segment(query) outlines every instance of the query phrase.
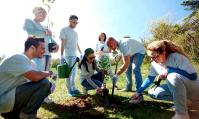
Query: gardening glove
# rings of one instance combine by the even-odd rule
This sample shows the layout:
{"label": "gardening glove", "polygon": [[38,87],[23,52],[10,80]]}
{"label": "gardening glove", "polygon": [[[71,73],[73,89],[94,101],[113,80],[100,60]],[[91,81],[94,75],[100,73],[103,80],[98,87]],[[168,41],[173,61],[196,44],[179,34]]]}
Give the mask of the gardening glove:
{"label": "gardening glove", "polygon": [[64,64],[65,63],[65,59],[64,59],[63,55],[61,55],[60,64]]}
{"label": "gardening glove", "polygon": [[118,78],[119,77],[115,74],[113,77],[113,84],[116,85]]}

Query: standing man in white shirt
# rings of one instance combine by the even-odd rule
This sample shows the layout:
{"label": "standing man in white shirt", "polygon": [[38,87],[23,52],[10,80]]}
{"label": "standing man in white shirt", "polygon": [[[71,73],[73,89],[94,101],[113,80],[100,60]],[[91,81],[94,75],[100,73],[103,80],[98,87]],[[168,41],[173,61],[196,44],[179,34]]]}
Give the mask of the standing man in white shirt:
{"label": "standing man in white shirt", "polygon": [[[72,66],[76,59],[77,55],[77,49],[81,55],[81,51],[78,42],[78,35],[76,31],[74,29],[78,23],[78,17],[75,15],[71,15],[69,18],[69,26],[65,27],[61,29],[60,36],[59,36],[61,40],[61,62],[62,64],[65,60],[69,66]],[[80,93],[78,89],[76,89],[75,84],[75,78],[77,71],[77,64],[73,69],[69,78],[70,79],[66,79],[66,86],[68,90],[68,96],[74,96]]]}

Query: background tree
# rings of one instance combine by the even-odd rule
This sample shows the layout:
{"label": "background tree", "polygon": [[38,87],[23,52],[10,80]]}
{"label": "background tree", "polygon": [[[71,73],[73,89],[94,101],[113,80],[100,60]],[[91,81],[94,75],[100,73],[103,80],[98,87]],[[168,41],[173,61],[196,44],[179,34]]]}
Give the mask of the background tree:
{"label": "background tree", "polygon": [[[149,31],[150,32],[152,36],[148,41],[148,43],[153,41],[156,40],[165,40],[163,39],[169,40],[175,43],[181,47],[183,48],[186,53],[190,58],[192,60],[199,63],[199,24],[199,13],[197,10],[195,14],[193,16],[186,19],[184,21],[182,24],[176,24],[168,22],[167,21],[169,20],[161,20],[155,21],[148,27],[150,28]],[[147,45],[147,42],[146,43]]]}
{"label": "background tree", "polygon": [[185,0],[180,4],[183,5],[185,8],[185,10],[189,10],[196,11],[199,7],[199,0]]}

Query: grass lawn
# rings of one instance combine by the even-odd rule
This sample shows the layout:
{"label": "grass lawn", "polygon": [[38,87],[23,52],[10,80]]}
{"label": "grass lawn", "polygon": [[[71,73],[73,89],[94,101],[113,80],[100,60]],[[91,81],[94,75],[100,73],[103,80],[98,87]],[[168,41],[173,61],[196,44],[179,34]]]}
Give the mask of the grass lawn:
{"label": "grass lawn", "polygon": [[[172,109],[172,107],[173,103],[171,102],[154,100],[147,96],[147,92],[144,93],[144,100],[145,101],[140,104],[135,105],[131,104],[128,103],[128,99],[132,96],[133,92],[122,92],[118,90],[115,90],[114,97],[112,101],[116,102],[110,106],[104,106],[103,100],[102,96],[98,95],[95,94],[95,91],[89,91],[89,95],[87,97],[83,96],[75,97],[68,97],[64,79],[59,79],[55,81],[52,81],[56,83],[56,88],[54,93],[50,95],[50,98],[56,103],[50,104],[43,104],[41,108],[39,110],[37,116],[41,119],[81,119],[105,119],[103,118],[110,119],[170,119],[174,113]],[[119,88],[124,88],[125,84],[126,83],[124,74],[120,76],[117,84]],[[143,64],[142,69],[142,74],[144,78],[143,79],[147,76],[148,72],[149,66],[148,64]],[[80,86],[79,75],[78,75],[76,79],[78,89],[82,92],[82,87]],[[112,84],[110,80],[107,80],[107,86],[109,90],[109,94],[111,94],[111,90]],[[85,99],[82,102],[81,99]]]}

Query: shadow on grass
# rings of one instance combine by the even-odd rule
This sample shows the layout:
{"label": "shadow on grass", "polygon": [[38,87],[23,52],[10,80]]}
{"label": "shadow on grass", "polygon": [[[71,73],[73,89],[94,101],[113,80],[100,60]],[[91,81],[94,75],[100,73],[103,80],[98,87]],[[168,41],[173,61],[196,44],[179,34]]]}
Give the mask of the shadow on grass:
{"label": "shadow on grass", "polygon": [[120,96],[114,96],[114,98],[109,97],[109,99],[110,105],[106,106],[104,104],[104,99],[102,96],[98,95],[88,95],[86,96],[81,96],[74,99],[68,100],[65,101],[65,102],[49,104],[43,104],[42,107],[56,114],[57,115],[57,119],[66,119],[70,118],[77,119],[105,119],[103,118],[110,119],[120,119],[124,118],[128,119],[150,119],[148,118],[155,119],[170,119],[174,112],[168,109],[173,105],[171,103],[163,102],[152,101],[148,101],[140,102],[142,103],[136,105],[130,104],[128,102],[128,98]]}

